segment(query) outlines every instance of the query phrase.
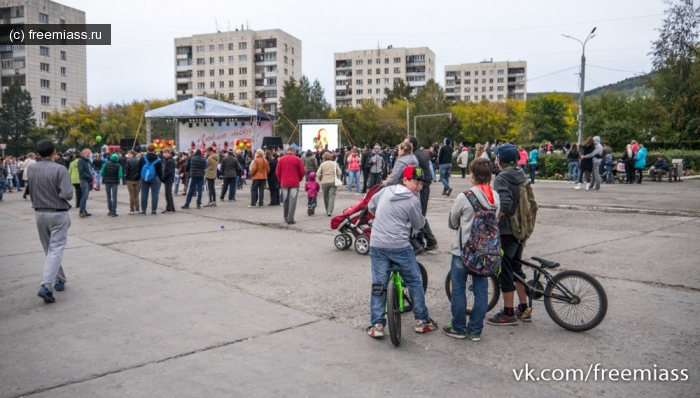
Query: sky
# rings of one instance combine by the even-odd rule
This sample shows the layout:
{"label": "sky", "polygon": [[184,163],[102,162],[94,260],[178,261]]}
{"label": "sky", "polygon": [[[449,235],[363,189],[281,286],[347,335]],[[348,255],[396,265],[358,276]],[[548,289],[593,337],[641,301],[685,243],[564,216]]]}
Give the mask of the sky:
{"label": "sky", "polygon": [[579,89],[578,70],[582,49],[580,43],[561,36],[565,34],[583,40],[595,26],[597,35],[586,44],[586,90],[610,84],[651,70],[651,42],[657,39],[666,6],[661,0],[529,0],[471,1],[415,0],[393,1],[372,0],[334,1],[310,1],[268,0],[264,2],[209,0],[119,0],[58,0],[63,4],[85,11],[87,23],[112,24],[112,42],[111,46],[87,46],[88,102],[92,105],[128,102],[135,100],[174,97],[174,38],[230,30],[245,24],[251,30],[280,29],[302,40],[302,73],[312,81],[319,80],[329,102],[333,105],[333,54],[337,52],[393,47],[429,47],[436,55],[436,81],[444,87],[444,66],[483,61],[525,60],[528,64],[528,92],[575,92]]}

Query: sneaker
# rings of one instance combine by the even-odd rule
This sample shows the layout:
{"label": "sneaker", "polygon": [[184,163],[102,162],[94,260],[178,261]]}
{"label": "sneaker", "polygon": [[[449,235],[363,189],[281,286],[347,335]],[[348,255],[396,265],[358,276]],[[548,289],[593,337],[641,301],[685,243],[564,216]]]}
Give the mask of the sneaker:
{"label": "sneaker", "polygon": [[468,339],[472,341],[479,341],[481,340],[480,336],[476,335],[467,334],[466,337]]}
{"label": "sneaker", "polygon": [[53,296],[53,294],[49,289],[42,285],[37,295],[43,299],[45,303],[55,303],[56,300]]}
{"label": "sneaker", "polygon": [[415,323],[415,332],[418,333],[427,333],[436,330],[438,327],[437,323],[432,320],[433,319],[429,319],[427,320],[416,320]]}
{"label": "sneaker", "polygon": [[442,329],[443,334],[447,335],[447,336],[459,339],[464,339],[466,338],[466,334],[461,334],[456,331],[452,326],[452,323],[450,323],[445,326]]}
{"label": "sneaker", "polygon": [[181,206],[181,209],[190,209],[190,207],[185,205]]}
{"label": "sneaker", "polygon": [[580,183],[577,183],[575,187],[574,188],[578,190],[580,189]]}
{"label": "sneaker", "polygon": [[214,205],[212,203],[214,202],[210,202],[205,205],[203,206],[206,207],[210,207]]}
{"label": "sneaker", "polygon": [[487,319],[486,323],[497,326],[517,326],[518,322],[514,316],[507,316],[502,313],[504,312],[500,312],[492,317]]}
{"label": "sneaker", "polygon": [[210,202],[210,207],[216,207],[217,206],[216,202],[212,202],[211,204]]}
{"label": "sneaker", "polygon": [[57,291],[61,291],[65,290],[65,281],[59,281],[54,284],[54,289]]}
{"label": "sneaker", "polygon": [[81,212],[80,211],[79,216],[82,218],[87,217],[87,213]]}
{"label": "sneaker", "polygon": [[92,215],[93,214],[89,213],[86,212],[84,213],[86,217],[87,215],[88,217]]}
{"label": "sneaker", "polygon": [[451,192],[452,194],[453,189],[451,187],[447,190],[446,195],[446,196],[450,196]]}
{"label": "sneaker", "polygon": [[436,244],[424,247],[426,251],[431,251],[436,250],[438,249],[438,245],[436,242]]}
{"label": "sneaker", "polygon": [[131,211],[127,214],[130,215],[132,215],[137,214],[133,211]]}
{"label": "sneaker", "polygon": [[255,208],[258,206],[256,205],[249,205],[246,207],[251,208]]}
{"label": "sneaker", "polygon": [[202,208],[201,204],[198,204],[196,208],[197,209],[202,209]]}
{"label": "sneaker", "polygon": [[514,311],[516,318],[524,322],[531,322],[532,320],[531,316],[532,308],[528,308],[524,311],[520,311],[520,309],[516,307]]}
{"label": "sneaker", "polygon": [[377,325],[366,327],[366,331],[370,337],[377,338],[383,337],[384,335],[383,331],[384,327],[384,325],[380,324],[375,324]]}
{"label": "sneaker", "polygon": [[231,202],[235,202],[235,199],[230,199],[227,201]]}
{"label": "sneaker", "polygon": [[152,210],[151,215],[157,215],[157,211],[153,211]]}
{"label": "sneaker", "polygon": [[287,224],[290,225],[297,223],[293,220],[290,221],[287,221]]}

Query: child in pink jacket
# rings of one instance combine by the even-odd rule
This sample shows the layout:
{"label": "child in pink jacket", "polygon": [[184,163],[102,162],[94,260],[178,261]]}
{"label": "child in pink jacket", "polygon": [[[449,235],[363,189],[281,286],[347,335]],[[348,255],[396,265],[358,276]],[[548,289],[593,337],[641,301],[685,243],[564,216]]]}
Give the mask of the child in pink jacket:
{"label": "child in pink jacket", "polygon": [[315,180],[316,174],[315,172],[310,172],[305,187],[305,191],[307,192],[308,204],[308,216],[314,215],[314,211],[317,205],[317,196],[320,189],[320,184]]}

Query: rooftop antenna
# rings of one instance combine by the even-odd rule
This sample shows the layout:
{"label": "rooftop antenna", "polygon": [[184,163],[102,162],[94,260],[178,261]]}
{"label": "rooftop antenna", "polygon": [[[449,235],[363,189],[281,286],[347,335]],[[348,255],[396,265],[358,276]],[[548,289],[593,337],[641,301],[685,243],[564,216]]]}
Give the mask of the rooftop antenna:
{"label": "rooftop antenna", "polygon": [[218,32],[219,32],[218,23],[217,19],[215,17],[215,31]]}
{"label": "rooftop antenna", "polygon": [[230,31],[230,20],[227,20],[227,31]]}
{"label": "rooftop antenna", "polygon": [[249,30],[249,21],[246,21],[246,30]]}

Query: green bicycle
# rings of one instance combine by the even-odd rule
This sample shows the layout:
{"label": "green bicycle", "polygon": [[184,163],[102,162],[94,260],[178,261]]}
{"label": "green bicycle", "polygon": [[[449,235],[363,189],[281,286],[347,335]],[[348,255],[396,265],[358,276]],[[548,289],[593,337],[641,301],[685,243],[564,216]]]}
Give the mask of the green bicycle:
{"label": "green bicycle", "polygon": [[[400,268],[397,264],[393,264],[386,272],[390,273],[389,281],[386,287],[387,299],[386,308],[388,332],[393,345],[398,347],[401,339],[401,313],[412,311],[413,305],[407,290],[399,273]],[[423,265],[418,262],[424,292],[427,290],[428,280],[427,272]]]}

